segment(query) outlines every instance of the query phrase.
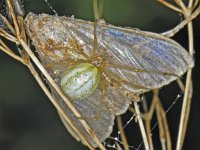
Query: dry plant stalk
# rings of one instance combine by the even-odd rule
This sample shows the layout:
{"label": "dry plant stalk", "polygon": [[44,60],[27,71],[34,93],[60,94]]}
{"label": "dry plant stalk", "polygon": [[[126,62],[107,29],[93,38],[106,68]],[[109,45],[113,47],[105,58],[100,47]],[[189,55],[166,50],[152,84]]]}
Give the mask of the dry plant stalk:
{"label": "dry plant stalk", "polygon": [[[183,102],[182,107],[181,117],[180,120],[178,136],[176,148],[178,150],[182,149],[183,144],[185,136],[186,129],[187,127],[190,110],[190,106],[192,98],[192,93],[191,89],[192,83],[192,69],[189,69],[187,73],[186,81],[185,85]],[[186,19],[192,14],[196,7],[199,2],[198,0],[194,1],[193,0],[189,0],[187,7],[182,0],[174,0],[177,5],[181,11],[179,13],[183,14]],[[189,51],[190,55],[193,55],[194,53],[194,49],[193,32],[192,21],[187,24],[188,34]],[[171,4],[167,2],[160,0],[161,3],[170,8]],[[195,9],[198,10],[198,9],[199,8]],[[174,10],[173,7],[172,9]],[[166,3],[163,3],[164,2]]]}
{"label": "dry plant stalk", "polygon": [[[166,119],[165,112],[160,101],[158,97],[158,91],[154,91],[154,95],[152,103],[149,111],[144,108],[148,107],[146,105],[143,109],[147,111],[144,115],[143,119],[145,120],[147,136],[148,136],[148,141],[150,145],[151,149],[153,149],[153,144],[151,136],[151,127],[150,125],[151,121],[154,111],[156,112],[160,134],[160,140],[162,148],[163,149],[168,149],[168,150],[172,149],[170,134],[168,127],[168,124]],[[193,40],[193,33],[192,22],[187,22],[187,21],[192,15],[192,13],[198,15],[200,10],[199,11],[200,7],[196,8],[198,1],[196,1],[190,0],[187,7],[181,0],[175,0],[176,5],[178,6],[175,6],[166,1],[162,0],[158,0],[160,3],[173,10],[177,12],[182,14],[185,18],[185,20],[181,22],[178,26],[171,30],[163,33],[161,34],[168,37],[172,36],[180,30],[183,26],[187,24],[188,30],[189,47],[189,51],[190,55],[193,55],[194,51]],[[184,93],[184,97],[183,102],[179,129],[177,142],[176,149],[178,150],[182,149],[182,147],[184,140],[185,134],[187,127],[190,109],[190,107],[192,96],[192,78],[191,80],[192,69],[188,70],[185,86],[185,87],[181,80],[177,80],[178,84],[180,88]],[[131,111],[133,111],[132,108]]]}
{"label": "dry plant stalk", "polygon": [[[40,86],[58,111],[62,119],[68,124],[79,137],[90,149],[94,149],[92,145],[80,130],[73,124],[59,105],[54,97],[45,85],[33,66],[30,60],[31,59],[36,65],[44,75],[51,85],[65,102],[74,114],[76,117],[83,118],[63,93],[43,66],[34,54],[29,47],[29,40],[27,40],[26,33],[24,26],[24,22],[22,17],[15,14],[10,0],[6,0],[8,7],[10,13],[14,24],[14,28],[4,16],[0,16],[7,26],[10,31],[11,31],[12,35],[4,30],[0,28],[0,35],[5,38],[18,45],[21,56],[16,55],[0,38],[0,49],[4,52],[9,55],[13,58],[27,66],[37,81]],[[153,149],[153,141],[151,137],[151,128],[150,124],[152,116],[155,110],[157,115],[159,128],[160,132],[160,138],[161,144],[163,149],[171,149],[171,142],[170,135],[164,109],[163,108],[158,96],[158,91],[154,91],[154,96],[150,110],[146,110],[145,114],[141,114],[139,111],[138,104],[134,102],[135,110],[129,109],[138,115],[138,120],[141,130],[144,142],[145,148],[148,149]],[[174,6],[166,1],[162,0],[159,0],[160,3],[173,10],[184,15],[185,19],[178,26],[171,30],[162,34],[168,37],[171,37],[187,24],[188,29],[189,45],[189,51],[190,55],[193,55],[193,36],[192,21],[200,12],[200,7],[196,8],[198,1],[190,0],[187,7],[181,0],[175,0],[177,6]],[[192,92],[191,88],[192,82],[191,78],[192,70],[190,69],[188,70],[184,91],[184,99],[183,103],[178,137],[176,149],[178,150],[182,149],[182,147],[184,140],[188,119],[190,109],[190,105],[192,96]],[[88,124],[86,123],[84,119],[79,119],[80,123],[81,123],[88,133],[94,140],[100,149],[106,149],[95,135]],[[94,5],[95,19],[101,18],[102,10],[102,5],[97,7],[97,1],[94,1]],[[125,149],[128,149],[128,144],[125,136],[122,134],[122,139]],[[118,125],[122,133],[123,133],[122,125],[119,117],[118,119]],[[144,118],[146,130],[144,127],[141,117]],[[185,85],[179,79],[178,81],[179,85]],[[184,86],[181,86],[182,91]]]}

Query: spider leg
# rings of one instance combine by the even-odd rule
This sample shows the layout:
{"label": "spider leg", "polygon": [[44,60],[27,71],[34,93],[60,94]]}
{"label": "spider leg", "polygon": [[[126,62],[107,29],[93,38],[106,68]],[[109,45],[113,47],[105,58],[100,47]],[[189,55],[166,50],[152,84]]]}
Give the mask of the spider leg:
{"label": "spider leg", "polygon": [[92,55],[95,56],[97,52],[97,37],[96,32],[97,20],[95,20],[94,23],[94,30],[93,34],[94,38],[93,43],[93,50]]}
{"label": "spider leg", "polygon": [[103,77],[101,77],[100,89],[102,94],[100,99],[97,111],[93,119],[97,120],[99,117],[101,113],[102,107],[105,101],[105,97],[107,92],[107,84]]}
{"label": "spider leg", "polygon": [[115,64],[110,64],[110,63],[106,65],[106,67],[117,68],[118,69],[122,69],[135,72],[140,72],[151,73],[163,75],[169,75],[179,77],[177,74],[166,72],[161,72],[153,70],[146,70],[138,68],[126,66],[119,65]]}
{"label": "spider leg", "polygon": [[71,60],[66,60],[54,62],[48,63],[44,65],[46,69],[47,68],[51,68],[57,65],[60,65],[68,67],[76,64],[81,63],[87,62],[88,61],[81,60],[77,60],[69,59]]}
{"label": "spider leg", "polygon": [[122,84],[126,84],[130,86],[138,89],[141,89],[152,90],[147,87],[134,83],[129,82],[123,79],[118,75],[108,70],[107,70],[103,73],[105,73],[105,77],[106,76],[109,78],[108,83],[109,81],[111,85],[116,86],[121,86]]}
{"label": "spider leg", "polygon": [[90,119],[98,120],[99,116],[100,117],[103,105],[105,101],[105,97],[107,93],[107,84],[106,80],[102,79],[104,78],[102,76],[100,85],[99,87],[101,91],[101,96],[99,102],[96,107],[97,109],[94,115],[95,116],[90,117],[86,116],[78,117],[76,116],[77,119],[82,119],[86,120],[88,119],[92,120]]}
{"label": "spider leg", "polygon": [[83,56],[87,59],[89,59],[89,56],[84,52],[82,47],[83,47],[88,44],[84,44],[80,46],[77,42],[76,40],[72,39],[71,38],[68,42],[68,44],[69,44],[71,48],[69,49],[68,47],[68,50],[72,49],[70,50],[74,51],[79,54]]}

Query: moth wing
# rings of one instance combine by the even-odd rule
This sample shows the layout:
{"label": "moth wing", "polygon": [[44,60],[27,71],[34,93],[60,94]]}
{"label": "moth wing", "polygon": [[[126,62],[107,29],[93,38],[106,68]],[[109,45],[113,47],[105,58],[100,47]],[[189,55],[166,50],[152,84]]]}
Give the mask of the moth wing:
{"label": "moth wing", "polygon": [[[110,64],[111,64],[117,67],[109,67],[107,70],[112,72],[125,81],[124,86],[133,92],[140,93],[153,89],[159,88],[167,84],[176,79],[184,73],[190,68],[192,68],[194,64],[193,59],[183,47],[176,42],[170,39],[160,35],[154,33],[131,29],[116,27],[111,25],[97,24],[96,31],[98,43],[97,51],[101,51],[106,50],[106,54]],[[93,39],[94,41],[93,32],[93,23],[80,21],[74,22],[72,19],[72,26],[66,28],[70,29],[72,37],[76,39],[80,44],[86,45],[88,46],[84,48],[85,52],[91,54],[93,49]]]}

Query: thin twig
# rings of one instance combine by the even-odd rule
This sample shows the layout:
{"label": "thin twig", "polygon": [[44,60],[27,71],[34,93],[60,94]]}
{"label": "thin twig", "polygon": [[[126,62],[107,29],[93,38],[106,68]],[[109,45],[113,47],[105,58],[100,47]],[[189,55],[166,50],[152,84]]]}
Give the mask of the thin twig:
{"label": "thin twig", "polygon": [[103,10],[103,0],[93,0],[93,6],[94,16],[95,20],[100,19],[101,19]]}
{"label": "thin twig", "polygon": [[2,20],[10,31],[15,35],[15,33],[16,35],[15,30],[7,19],[8,18],[5,18],[0,12],[0,16]]}
{"label": "thin twig", "polygon": [[183,130],[182,139],[181,142],[182,140],[181,146],[182,148],[182,144],[183,145],[186,133],[188,123],[190,111],[192,99],[193,91],[192,83],[191,83],[189,92],[188,96],[188,100],[187,107],[188,105],[186,112],[187,112],[186,115],[183,127],[184,127]]}
{"label": "thin twig", "polygon": [[182,10],[179,8],[173,5],[168,2],[167,2],[164,0],[156,0],[159,2],[163,5],[179,13],[182,13]]}
{"label": "thin twig", "polygon": [[[143,101],[141,101],[142,103],[142,107],[144,111],[143,115],[142,113],[141,116],[145,123],[145,127],[148,141],[150,148],[150,150],[153,150],[154,149],[152,137],[151,130],[151,117],[153,114],[153,112],[148,112],[148,107],[147,102],[145,96],[143,96],[141,100]],[[152,101],[151,106],[152,107],[156,106],[153,104],[155,104],[154,101]]]}
{"label": "thin twig", "polygon": [[0,37],[0,50],[1,50],[7,54],[8,55],[20,62],[24,64],[25,64],[22,58],[17,55],[4,43],[1,39]]}
{"label": "thin twig", "polygon": [[146,116],[144,121],[145,121],[146,132],[149,145],[150,145],[150,150],[153,150],[154,149],[152,137],[151,130],[151,120],[148,115],[148,113],[146,113]]}
{"label": "thin twig", "polygon": [[14,54],[14,53],[9,51],[0,45],[0,50],[1,50],[6,53],[6,54],[10,56],[16,60],[24,64],[23,60],[18,56]]}
{"label": "thin twig", "polygon": [[184,136],[183,133],[185,127],[184,126],[185,122],[184,124],[188,112],[187,111],[188,109],[186,108],[191,106],[187,106],[188,102],[188,97],[190,86],[192,71],[190,68],[189,71],[187,73],[186,84],[185,88],[185,92],[182,106],[181,117],[179,125],[178,139],[177,140],[176,150],[181,150],[182,146],[181,144],[183,143],[183,139],[182,136]]}
{"label": "thin twig", "polygon": [[19,43],[16,38],[11,35],[1,28],[0,29],[0,35],[5,38],[12,42],[17,44],[18,46],[19,44]]}
{"label": "thin twig", "polygon": [[188,8],[192,8],[193,4],[193,0],[189,0],[188,7]]}
{"label": "thin twig", "polygon": [[[20,31],[17,18],[15,14],[12,6],[12,2],[10,0],[6,0],[7,5],[11,16],[13,21],[15,31],[13,32],[16,34],[14,34],[18,40],[16,41],[19,41],[20,37]],[[9,25],[8,26],[9,28]]]}
{"label": "thin twig", "polygon": [[152,137],[151,128],[151,121],[155,110],[156,104],[156,99],[153,99],[150,107],[149,111],[146,110],[145,114],[145,118],[144,121],[145,119],[145,124],[146,128],[147,136],[151,150],[153,150],[154,149]]}
{"label": "thin twig", "polygon": [[149,144],[147,138],[147,137],[144,126],[142,119],[140,115],[140,112],[139,107],[137,103],[138,102],[134,102],[134,105],[137,117],[141,132],[143,139],[144,145],[146,150],[150,150]]}
{"label": "thin twig", "polygon": [[159,103],[158,105],[158,101],[157,97],[158,99],[157,95],[155,98],[157,102],[156,107],[156,112],[157,120],[161,120],[159,121],[158,122],[159,136],[161,144],[163,150],[166,150],[166,141],[164,128],[163,124],[163,120],[164,116],[161,116],[160,109],[161,109]]}
{"label": "thin twig", "polygon": [[117,143],[116,142],[117,148],[117,150],[123,150],[119,144]]}
{"label": "thin twig", "polygon": [[[192,93],[188,93],[193,91],[190,91],[190,90],[192,83],[192,69],[189,69],[187,73],[185,89],[184,92],[185,92],[184,95],[182,107],[180,122],[178,136],[176,148],[176,150],[178,150],[182,149],[182,145],[184,140],[186,128],[187,128],[188,120],[187,116],[188,117],[190,112],[191,96],[189,97]],[[193,35],[193,31],[192,22],[189,22],[187,26],[188,27],[188,31],[189,47],[189,52],[191,56],[193,55],[194,51]],[[187,13],[190,13],[189,10],[186,10],[185,18],[186,16],[187,18],[189,14]]]}
{"label": "thin twig", "polygon": [[124,129],[123,129],[121,116],[117,116],[117,122],[118,128],[120,132],[120,136],[122,140],[124,148],[124,150],[129,150],[129,146],[125,135]]}
{"label": "thin twig", "polygon": [[7,5],[10,13],[13,21],[16,34],[17,39],[21,38],[20,37],[20,32],[18,24],[15,13],[14,12],[12,5],[12,2],[10,0],[6,0]]}
{"label": "thin twig", "polygon": [[192,15],[186,18],[182,21],[181,22],[181,23],[177,25],[177,26],[170,30],[165,32],[161,33],[163,36],[170,37],[174,36],[177,32],[178,32],[186,25],[195,18],[199,15],[200,11],[200,5],[193,13]]}
{"label": "thin twig", "polygon": [[187,11],[187,7],[185,5],[182,0],[174,0],[177,5],[185,12]]}
{"label": "thin twig", "polygon": [[162,105],[159,97],[158,94],[159,91],[158,90],[154,90],[154,98],[156,102],[156,111],[158,123],[159,129],[160,139],[162,147],[163,150],[168,149],[166,150],[171,150],[172,148],[171,143],[171,139],[168,125],[166,117],[165,111]]}
{"label": "thin twig", "polygon": [[169,129],[167,121],[165,112],[163,107],[162,106],[161,102],[159,100],[160,109],[160,113],[162,117],[162,120],[165,132],[165,137],[167,146],[167,150],[171,150],[172,148],[171,138]]}
{"label": "thin twig", "polygon": [[[134,108],[130,106],[129,107],[128,109],[131,113],[136,114],[136,112]],[[141,118],[144,119],[145,117],[145,115],[144,114],[140,114]]]}
{"label": "thin twig", "polygon": [[185,87],[183,82],[182,82],[180,78],[179,78],[175,81],[177,81],[177,83],[179,86],[182,92],[184,92]]}

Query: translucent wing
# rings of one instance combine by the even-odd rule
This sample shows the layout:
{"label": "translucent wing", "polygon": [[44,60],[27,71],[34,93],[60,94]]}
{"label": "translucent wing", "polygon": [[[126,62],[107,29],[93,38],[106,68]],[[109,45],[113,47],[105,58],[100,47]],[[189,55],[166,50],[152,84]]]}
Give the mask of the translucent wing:
{"label": "translucent wing", "polygon": [[[97,28],[98,48],[99,51],[106,49],[107,57],[112,65],[108,70],[125,80],[124,86],[133,92],[137,92],[141,93],[149,90],[159,88],[169,83],[177,78],[177,77],[182,75],[188,68],[192,68],[194,64],[191,56],[187,52],[184,48],[174,41],[158,34],[136,30],[126,29],[112,26],[112,25],[97,24]],[[86,22],[80,21],[74,21],[74,19],[69,19],[69,21],[73,25],[67,26],[70,23],[65,23],[70,32],[73,38],[75,38],[81,44],[86,45],[90,45],[84,50],[91,54],[92,49],[93,33],[93,23]]]}

